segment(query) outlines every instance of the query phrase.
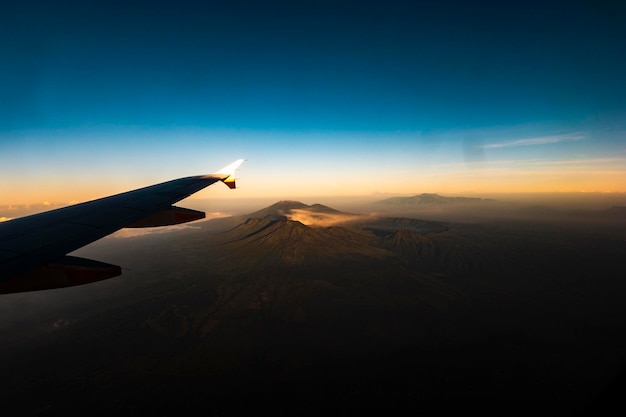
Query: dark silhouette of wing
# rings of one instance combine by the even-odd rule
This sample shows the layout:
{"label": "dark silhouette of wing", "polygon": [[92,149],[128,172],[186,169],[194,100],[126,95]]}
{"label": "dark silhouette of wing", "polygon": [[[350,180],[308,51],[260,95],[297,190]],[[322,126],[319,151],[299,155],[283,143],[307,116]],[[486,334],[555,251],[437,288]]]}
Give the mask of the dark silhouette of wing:
{"label": "dark silhouette of wing", "polygon": [[186,177],[99,199],[0,223],[0,293],[29,291],[78,285],[114,277],[121,274],[121,267],[92,260],[70,256],[66,254],[125,227],[147,227],[171,225],[195,220],[206,217],[203,212],[172,206],[177,202],[218,181],[225,183],[230,188],[235,188],[235,171],[244,160],[238,160],[213,174]]}

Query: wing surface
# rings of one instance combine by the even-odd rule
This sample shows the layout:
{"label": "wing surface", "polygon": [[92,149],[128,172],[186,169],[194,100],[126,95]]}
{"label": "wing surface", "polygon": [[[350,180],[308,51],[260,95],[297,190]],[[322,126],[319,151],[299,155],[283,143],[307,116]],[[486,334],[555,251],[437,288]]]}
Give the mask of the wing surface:
{"label": "wing surface", "polygon": [[0,223],[0,293],[19,292],[76,285],[113,277],[121,274],[121,267],[90,260],[68,256],[66,254],[125,227],[144,227],[168,225],[186,222],[206,217],[203,212],[172,206],[177,202],[218,181],[223,182],[231,188],[235,188],[235,171],[244,160],[238,160],[213,174],[186,177],[91,201]]}

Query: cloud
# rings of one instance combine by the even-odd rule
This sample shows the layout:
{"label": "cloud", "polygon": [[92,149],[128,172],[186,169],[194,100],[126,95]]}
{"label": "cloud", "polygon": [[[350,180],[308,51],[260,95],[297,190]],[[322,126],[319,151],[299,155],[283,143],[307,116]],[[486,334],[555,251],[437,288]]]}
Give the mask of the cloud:
{"label": "cloud", "polygon": [[12,217],[10,217],[0,216],[0,222],[4,222],[12,219]]}
{"label": "cloud", "polygon": [[293,209],[285,214],[288,219],[294,221],[298,221],[308,226],[312,226],[327,227],[356,220],[363,218],[363,215],[341,214],[314,212],[298,209]]}
{"label": "cloud", "polygon": [[520,139],[507,142],[487,144],[482,146],[485,149],[489,149],[520,146],[531,146],[544,145],[563,142],[568,142],[586,139],[587,135],[583,133],[573,133],[567,134]]}
{"label": "cloud", "polygon": [[220,212],[215,212],[211,213],[206,213],[205,219],[197,220],[193,222],[167,226],[158,227],[136,228],[124,228],[108,236],[107,238],[132,238],[147,235],[168,233],[183,230],[201,229],[199,223],[213,219],[225,217],[229,217],[231,215]]}
{"label": "cloud", "polygon": [[118,231],[108,236],[108,238],[114,238],[112,239],[123,238],[132,238],[140,236],[149,235],[168,233],[176,231],[192,229],[200,229],[200,226],[193,226],[185,224],[178,224],[180,225],[165,226],[161,227],[139,228],[125,228]]}

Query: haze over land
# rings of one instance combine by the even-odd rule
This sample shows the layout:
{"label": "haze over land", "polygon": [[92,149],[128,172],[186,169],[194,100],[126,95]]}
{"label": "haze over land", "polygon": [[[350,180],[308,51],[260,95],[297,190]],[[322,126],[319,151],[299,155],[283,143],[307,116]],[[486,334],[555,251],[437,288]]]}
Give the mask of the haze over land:
{"label": "haze over land", "polygon": [[485,413],[564,415],[596,411],[608,404],[605,397],[624,368],[625,284],[619,271],[626,252],[626,217],[587,211],[575,227],[563,222],[515,218],[517,208],[504,217],[481,221],[442,220],[448,209],[452,219],[459,215],[454,204],[494,205],[495,201],[426,196],[431,203],[446,201],[434,220],[420,215],[406,217],[407,207],[377,214],[367,211],[381,202],[348,213],[322,204],[285,200],[249,212],[190,224],[185,228],[160,228],[144,236],[113,235],[77,251],[76,255],[123,265],[123,276],[106,281],[75,288],[3,296],[0,332],[4,361],[1,370],[14,384],[2,399],[6,408],[19,407],[25,414],[83,409],[104,396],[110,400],[99,408],[105,414],[137,407],[169,414],[203,405],[208,414],[229,415],[244,411],[303,414],[358,409],[452,411],[458,405]]}

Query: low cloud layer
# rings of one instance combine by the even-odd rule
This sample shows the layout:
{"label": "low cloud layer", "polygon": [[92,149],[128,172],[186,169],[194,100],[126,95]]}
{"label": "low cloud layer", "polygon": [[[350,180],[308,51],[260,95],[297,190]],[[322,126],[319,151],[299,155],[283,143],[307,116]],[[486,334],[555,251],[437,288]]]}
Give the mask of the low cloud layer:
{"label": "low cloud layer", "polygon": [[348,214],[341,214],[317,212],[312,212],[307,210],[297,209],[293,209],[284,215],[290,220],[298,221],[308,226],[312,226],[327,227],[363,219],[364,215]]}
{"label": "low cloud layer", "polygon": [[183,230],[194,229],[200,229],[198,223],[218,218],[227,217],[231,215],[220,212],[215,212],[213,213],[206,213],[206,218],[189,223],[186,223],[168,226],[140,228],[124,228],[108,236],[108,238],[130,238],[152,234],[160,234]]}

